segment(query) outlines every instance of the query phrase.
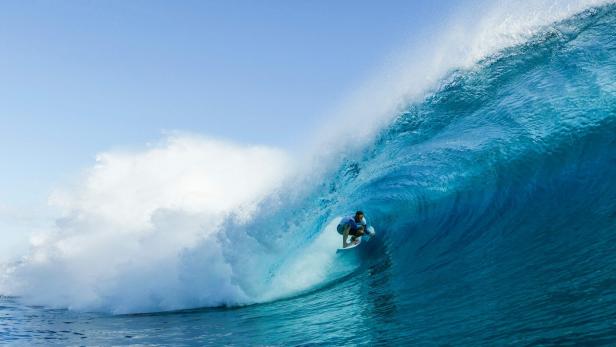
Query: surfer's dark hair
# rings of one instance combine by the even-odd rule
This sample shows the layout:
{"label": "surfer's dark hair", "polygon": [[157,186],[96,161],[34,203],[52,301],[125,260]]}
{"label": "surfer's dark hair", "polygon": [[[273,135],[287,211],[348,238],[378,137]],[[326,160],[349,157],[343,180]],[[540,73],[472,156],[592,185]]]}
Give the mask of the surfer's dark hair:
{"label": "surfer's dark hair", "polygon": [[356,211],[355,215],[365,215],[363,211],[359,210],[357,211]]}

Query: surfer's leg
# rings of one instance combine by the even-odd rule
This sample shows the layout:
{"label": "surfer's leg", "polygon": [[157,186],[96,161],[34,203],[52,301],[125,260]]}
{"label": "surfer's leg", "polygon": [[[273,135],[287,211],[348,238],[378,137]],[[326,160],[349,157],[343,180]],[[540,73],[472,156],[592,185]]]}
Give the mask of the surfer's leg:
{"label": "surfer's leg", "polygon": [[344,229],[343,236],[343,248],[346,248],[348,246],[346,241],[349,235],[350,227],[349,225],[346,225]]}

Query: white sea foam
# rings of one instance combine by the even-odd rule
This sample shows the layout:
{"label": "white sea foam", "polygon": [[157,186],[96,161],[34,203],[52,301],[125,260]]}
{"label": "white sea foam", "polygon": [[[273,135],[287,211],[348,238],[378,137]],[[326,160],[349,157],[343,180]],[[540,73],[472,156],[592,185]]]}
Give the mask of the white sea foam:
{"label": "white sea foam", "polygon": [[[2,286],[2,292],[21,296],[32,303],[88,310],[93,309],[118,312],[148,311],[152,309],[171,309],[193,305],[215,305],[242,298],[242,292],[232,284],[231,270],[224,262],[216,235],[224,218],[232,210],[238,218],[250,216],[260,198],[280,185],[290,165],[290,160],[282,151],[260,146],[241,146],[191,135],[175,134],[162,143],[140,152],[109,152],[100,154],[94,167],[84,173],[83,178],[72,187],[58,191],[50,197],[50,203],[62,211],[55,229],[34,236],[30,254],[12,272]],[[188,250],[206,244],[192,269],[185,269],[182,260]]]}

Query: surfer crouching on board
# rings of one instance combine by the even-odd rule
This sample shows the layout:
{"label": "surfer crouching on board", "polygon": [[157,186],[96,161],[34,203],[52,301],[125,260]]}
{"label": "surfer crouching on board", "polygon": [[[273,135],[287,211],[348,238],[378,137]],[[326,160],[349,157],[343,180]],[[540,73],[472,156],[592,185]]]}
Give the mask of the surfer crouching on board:
{"label": "surfer crouching on board", "polygon": [[[343,249],[355,243],[359,242],[359,238],[364,234],[366,226],[366,221],[364,217],[364,213],[361,211],[357,211],[354,216],[343,217],[337,227],[337,230],[339,234],[343,235]],[[347,243],[348,235],[351,235],[351,242]]]}

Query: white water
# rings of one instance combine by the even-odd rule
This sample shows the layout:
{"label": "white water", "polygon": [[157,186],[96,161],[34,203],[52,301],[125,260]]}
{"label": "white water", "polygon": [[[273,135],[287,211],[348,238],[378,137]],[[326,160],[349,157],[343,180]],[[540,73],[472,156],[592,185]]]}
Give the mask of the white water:
{"label": "white water", "polygon": [[[212,305],[240,299],[243,293],[230,283],[230,270],[223,260],[216,235],[224,218],[232,211],[237,218],[249,218],[259,199],[280,185],[292,163],[282,151],[264,147],[242,147],[225,142],[188,135],[174,135],[157,145],[142,152],[132,153],[109,152],[100,154],[94,167],[88,170],[74,186],[57,192],[50,197],[50,203],[62,211],[55,228],[35,235],[30,253],[3,284],[2,292],[19,295],[33,303],[87,310],[110,310],[114,312],[130,312],[135,310],[170,309],[194,305]],[[183,252],[203,244],[200,262],[191,263],[192,269],[184,269]]]}

